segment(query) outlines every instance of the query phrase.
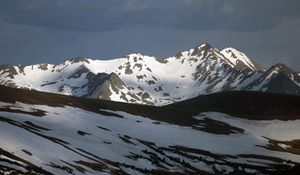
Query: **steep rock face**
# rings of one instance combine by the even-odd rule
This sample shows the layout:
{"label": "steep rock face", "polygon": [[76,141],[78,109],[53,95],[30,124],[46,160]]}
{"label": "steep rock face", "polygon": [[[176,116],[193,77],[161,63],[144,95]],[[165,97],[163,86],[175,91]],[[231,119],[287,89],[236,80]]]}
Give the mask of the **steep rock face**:
{"label": "steep rock face", "polygon": [[59,64],[41,64],[23,67],[6,65],[0,66],[0,84],[19,88],[23,88],[75,96],[80,96],[132,103],[146,104],[163,105],[195,97],[202,94],[207,94],[224,91],[237,91],[242,90],[297,94],[300,83],[299,73],[295,72],[286,66],[281,64],[276,65],[266,71],[262,70],[261,66],[257,64],[244,54],[232,48],[227,48],[220,51],[209,44],[203,44],[195,48],[180,52],[174,56],[163,59],[158,59],[154,57],[136,53],[112,60],[95,60],[79,57],[71,59]]}
{"label": "steep rock face", "polygon": [[[130,103],[138,103],[141,99],[135,95],[129,92],[128,88],[126,86],[120,78],[114,73],[109,74],[103,73],[99,73],[95,75],[91,73],[87,75],[88,78],[90,83],[88,83],[88,93],[84,96],[91,98],[108,100],[119,101]],[[151,103],[146,101],[142,101],[148,104],[154,105]]]}
{"label": "steep rock face", "polygon": [[109,90],[112,89],[114,92],[119,93],[119,90],[124,89],[125,87],[124,83],[113,73],[108,75],[109,74],[101,73],[96,74],[98,75],[90,74],[89,74],[91,82],[93,82],[89,84],[89,93],[86,95],[91,98],[92,98],[108,100],[111,100],[110,97],[112,94],[113,93]]}

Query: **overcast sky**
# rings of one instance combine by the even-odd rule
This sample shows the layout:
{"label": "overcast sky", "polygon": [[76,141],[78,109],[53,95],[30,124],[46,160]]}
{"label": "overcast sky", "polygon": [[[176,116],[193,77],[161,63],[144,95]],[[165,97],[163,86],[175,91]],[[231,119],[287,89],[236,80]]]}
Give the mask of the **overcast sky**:
{"label": "overcast sky", "polygon": [[279,62],[284,63],[300,72],[300,0],[168,0],[33,0],[0,0],[0,64],[6,63],[27,65],[41,63],[58,63],[68,58],[79,56],[83,56],[95,59],[110,59],[120,57],[134,52],[138,52],[162,58],[174,55],[180,51],[193,48],[203,43],[209,43],[219,49],[226,47],[233,47],[245,53],[266,68]]}

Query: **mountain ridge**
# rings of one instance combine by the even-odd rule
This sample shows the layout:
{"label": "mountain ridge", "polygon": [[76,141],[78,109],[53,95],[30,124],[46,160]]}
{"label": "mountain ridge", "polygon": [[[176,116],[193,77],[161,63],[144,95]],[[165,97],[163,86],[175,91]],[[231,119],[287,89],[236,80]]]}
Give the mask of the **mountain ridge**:
{"label": "mountain ridge", "polygon": [[[243,90],[281,93],[299,95],[300,93],[300,75],[283,64],[277,64],[267,70],[263,70],[260,65],[253,61],[243,53],[233,48],[226,48],[220,51],[211,45],[206,43],[189,50],[182,51],[171,57],[160,59],[138,53],[130,54],[124,57],[110,60],[94,60],[82,57],[79,57],[67,60],[59,64],[40,64],[29,66],[20,66],[0,65],[0,84],[13,87],[56,93],[75,96],[79,96],[131,103],[154,105],[160,106],[195,97],[199,95],[225,91],[238,91]],[[111,81],[102,82],[105,75],[111,75]],[[276,87],[277,82],[285,82],[286,86]]]}

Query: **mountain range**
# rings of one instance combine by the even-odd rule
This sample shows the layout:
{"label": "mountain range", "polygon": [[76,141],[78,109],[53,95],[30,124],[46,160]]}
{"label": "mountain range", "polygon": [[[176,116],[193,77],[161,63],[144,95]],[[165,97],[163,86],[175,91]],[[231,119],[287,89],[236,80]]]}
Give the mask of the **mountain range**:
{"label": "mountain range", "polygon": [[137,174],[146,175],[216,175],[252,175],[256,174],[267,175],[300,175],[300,74],[283,64],[277,64],[266,70],[243,53],[233,48],[226,48],[220,51],[207,43],[198,47],[178,53],[171,57],[162,59],[136,53],[112,60],[95,60],[81,57],[70,59],[58,64],[41,64],[25,66],[0,65],[0,174],[13,175],[99,175],[133,175]]}
{"label": "mountain range", "polygon": [[124,57],[110,60],[96,60],[80,57],[67,60],[59,64],[40,64],[28,66],[22,66],[0,65],[0,84],[11,87],[61,94],[66,95],[91,98],[131,103],[161,106],[203,95],[220,92],[233,91],[256,91],[295,95],[300,95],[300,74],[283,64],[277,64],[266,70],[250,58],[245,54],[233,48],[226,48],[220,51],[209,44],[203,44],[195,48],[180,52],[173,56],[167,58],[161,59],[137,53],[128,55]]}

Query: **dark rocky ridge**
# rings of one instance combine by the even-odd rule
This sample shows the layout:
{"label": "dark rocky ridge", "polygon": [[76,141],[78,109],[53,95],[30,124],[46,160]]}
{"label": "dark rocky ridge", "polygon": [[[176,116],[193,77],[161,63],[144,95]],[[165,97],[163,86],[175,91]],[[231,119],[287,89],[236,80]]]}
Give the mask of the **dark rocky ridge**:
{"label": "dark rocky ridge", "polygon": [[87,75],[87,77],[91,83],[91,84],[87,85],[89,86],[89,92],[87,96],[91,98],[102,99],[106,100],[110,100],[110,96],[111,94],[110,88],[117,93],[120,93],[119,90],[123,89],[126,87],[124,83],[121,80],[115,73],[107,74],[103,73],[99,73],[96,75],[95,75],[91,73]]}
{"label": "dark rocky ridge", "polygon": [[280,72],[279,74],[268,83],[267,92],[277,93],[290,94],[296,95],[300,95],[300,87],[297,85],[292,81],[291,80],[289,76],[287,76],[284,72]]}
{"label": "dark rocky ridge", "polygon": [[287,66],[284,64],[280,63],[273,66],[265,72],[263,74],[258,80],[252,83],[247,87],[244,89],[251,89],[261,84],[265,81],[266,82],[261,89],[265,89],[265,92],[279,93],[283,94],[300,95],[300,87],[296,83],[300,84],[300,78],[299,74],[298,74]]}

